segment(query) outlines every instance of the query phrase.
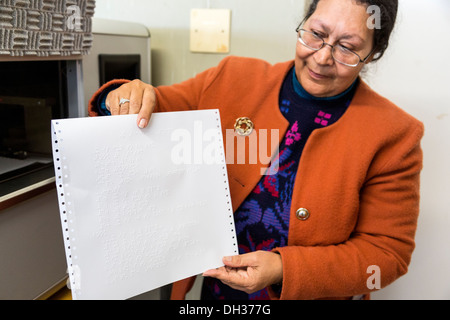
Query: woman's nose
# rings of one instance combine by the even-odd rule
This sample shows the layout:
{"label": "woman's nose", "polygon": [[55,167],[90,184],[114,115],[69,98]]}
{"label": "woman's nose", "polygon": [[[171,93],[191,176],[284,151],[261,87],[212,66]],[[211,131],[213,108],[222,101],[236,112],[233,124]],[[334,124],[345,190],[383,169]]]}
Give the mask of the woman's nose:
{"label": "woman's nose", "polygon": [[324,47],[319,50],[314,54],[314,58],[317,64],[322,65],[331,65],[334,63],[334,59],[332,55],[332,51],[333,49],[331,45],[325,44]]}

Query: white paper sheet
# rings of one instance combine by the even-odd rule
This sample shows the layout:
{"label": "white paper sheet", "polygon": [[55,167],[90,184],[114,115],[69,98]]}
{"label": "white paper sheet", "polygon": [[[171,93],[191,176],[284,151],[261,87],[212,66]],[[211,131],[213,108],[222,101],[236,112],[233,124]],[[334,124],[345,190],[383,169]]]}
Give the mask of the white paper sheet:
{"label": "white paper sheet", "polygon": [[57,187],[66,254],[73,299],[126,299],[176,281],[199,274],[208,269],[222,266],[222,256],[238,254],[219,115],[218,110],[204,110],[153,114],[148,127],[142,130],[136,126],[136,115],[52,120],[53,148]]}

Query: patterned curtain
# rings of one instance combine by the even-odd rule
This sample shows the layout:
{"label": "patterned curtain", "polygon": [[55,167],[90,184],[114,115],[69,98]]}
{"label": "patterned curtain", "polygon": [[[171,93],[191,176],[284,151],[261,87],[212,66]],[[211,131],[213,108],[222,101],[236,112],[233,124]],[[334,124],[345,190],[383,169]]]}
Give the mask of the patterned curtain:
{"label": "patterned curtain", "polygon": [[95,7],[95,0],[0,0],[0,56],[51,57],[81,55],[88,54],[93,42],[92,31],[92,19]]}

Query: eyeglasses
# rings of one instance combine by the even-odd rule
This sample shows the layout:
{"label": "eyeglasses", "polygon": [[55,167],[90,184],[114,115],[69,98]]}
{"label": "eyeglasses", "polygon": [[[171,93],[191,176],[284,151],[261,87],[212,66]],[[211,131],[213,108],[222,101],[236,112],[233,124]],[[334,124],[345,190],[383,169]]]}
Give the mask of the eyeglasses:
{"label": "eyeglasses", "polygon": [[302,29],[299,27],[295,30],[298,34],[299,42],[309,49],[316,51],[321,50],[326,44],[332,48],[332,56],[335,61],[346,66],[353,67],[357,67],[361,63],[365,63],[374,51],[371,52],[365,59],[361,59],[359,55],[353,51],[343,46],[338,44],[333,46],[325,42],[323,38],[316,34],[312,32]]}

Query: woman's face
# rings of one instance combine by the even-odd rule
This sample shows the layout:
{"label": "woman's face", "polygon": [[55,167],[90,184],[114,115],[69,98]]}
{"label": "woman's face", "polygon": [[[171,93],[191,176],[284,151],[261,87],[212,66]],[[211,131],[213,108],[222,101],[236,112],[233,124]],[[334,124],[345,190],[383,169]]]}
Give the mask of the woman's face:
{"label": "woman's face", "polygon": [[[374,30],[367,27],[367,21],[369,17],[366,6],[358,3],[353,0],[321,0],[318,4],[316,11],[305,23],[302,28],[320,35],[328,44],[334,45],[339,44],[357,53],[363,59],[369,55],[373,49],[373,40]],[[318,51],[314,51],[306,47],[297,41],[295,64],[297,78],[308,93],[317,97],[332,97],[345,91],[355,81],[364,65],[360,63],[357,67],[348,67],[333,60],[331,47],[326,45]]]}

